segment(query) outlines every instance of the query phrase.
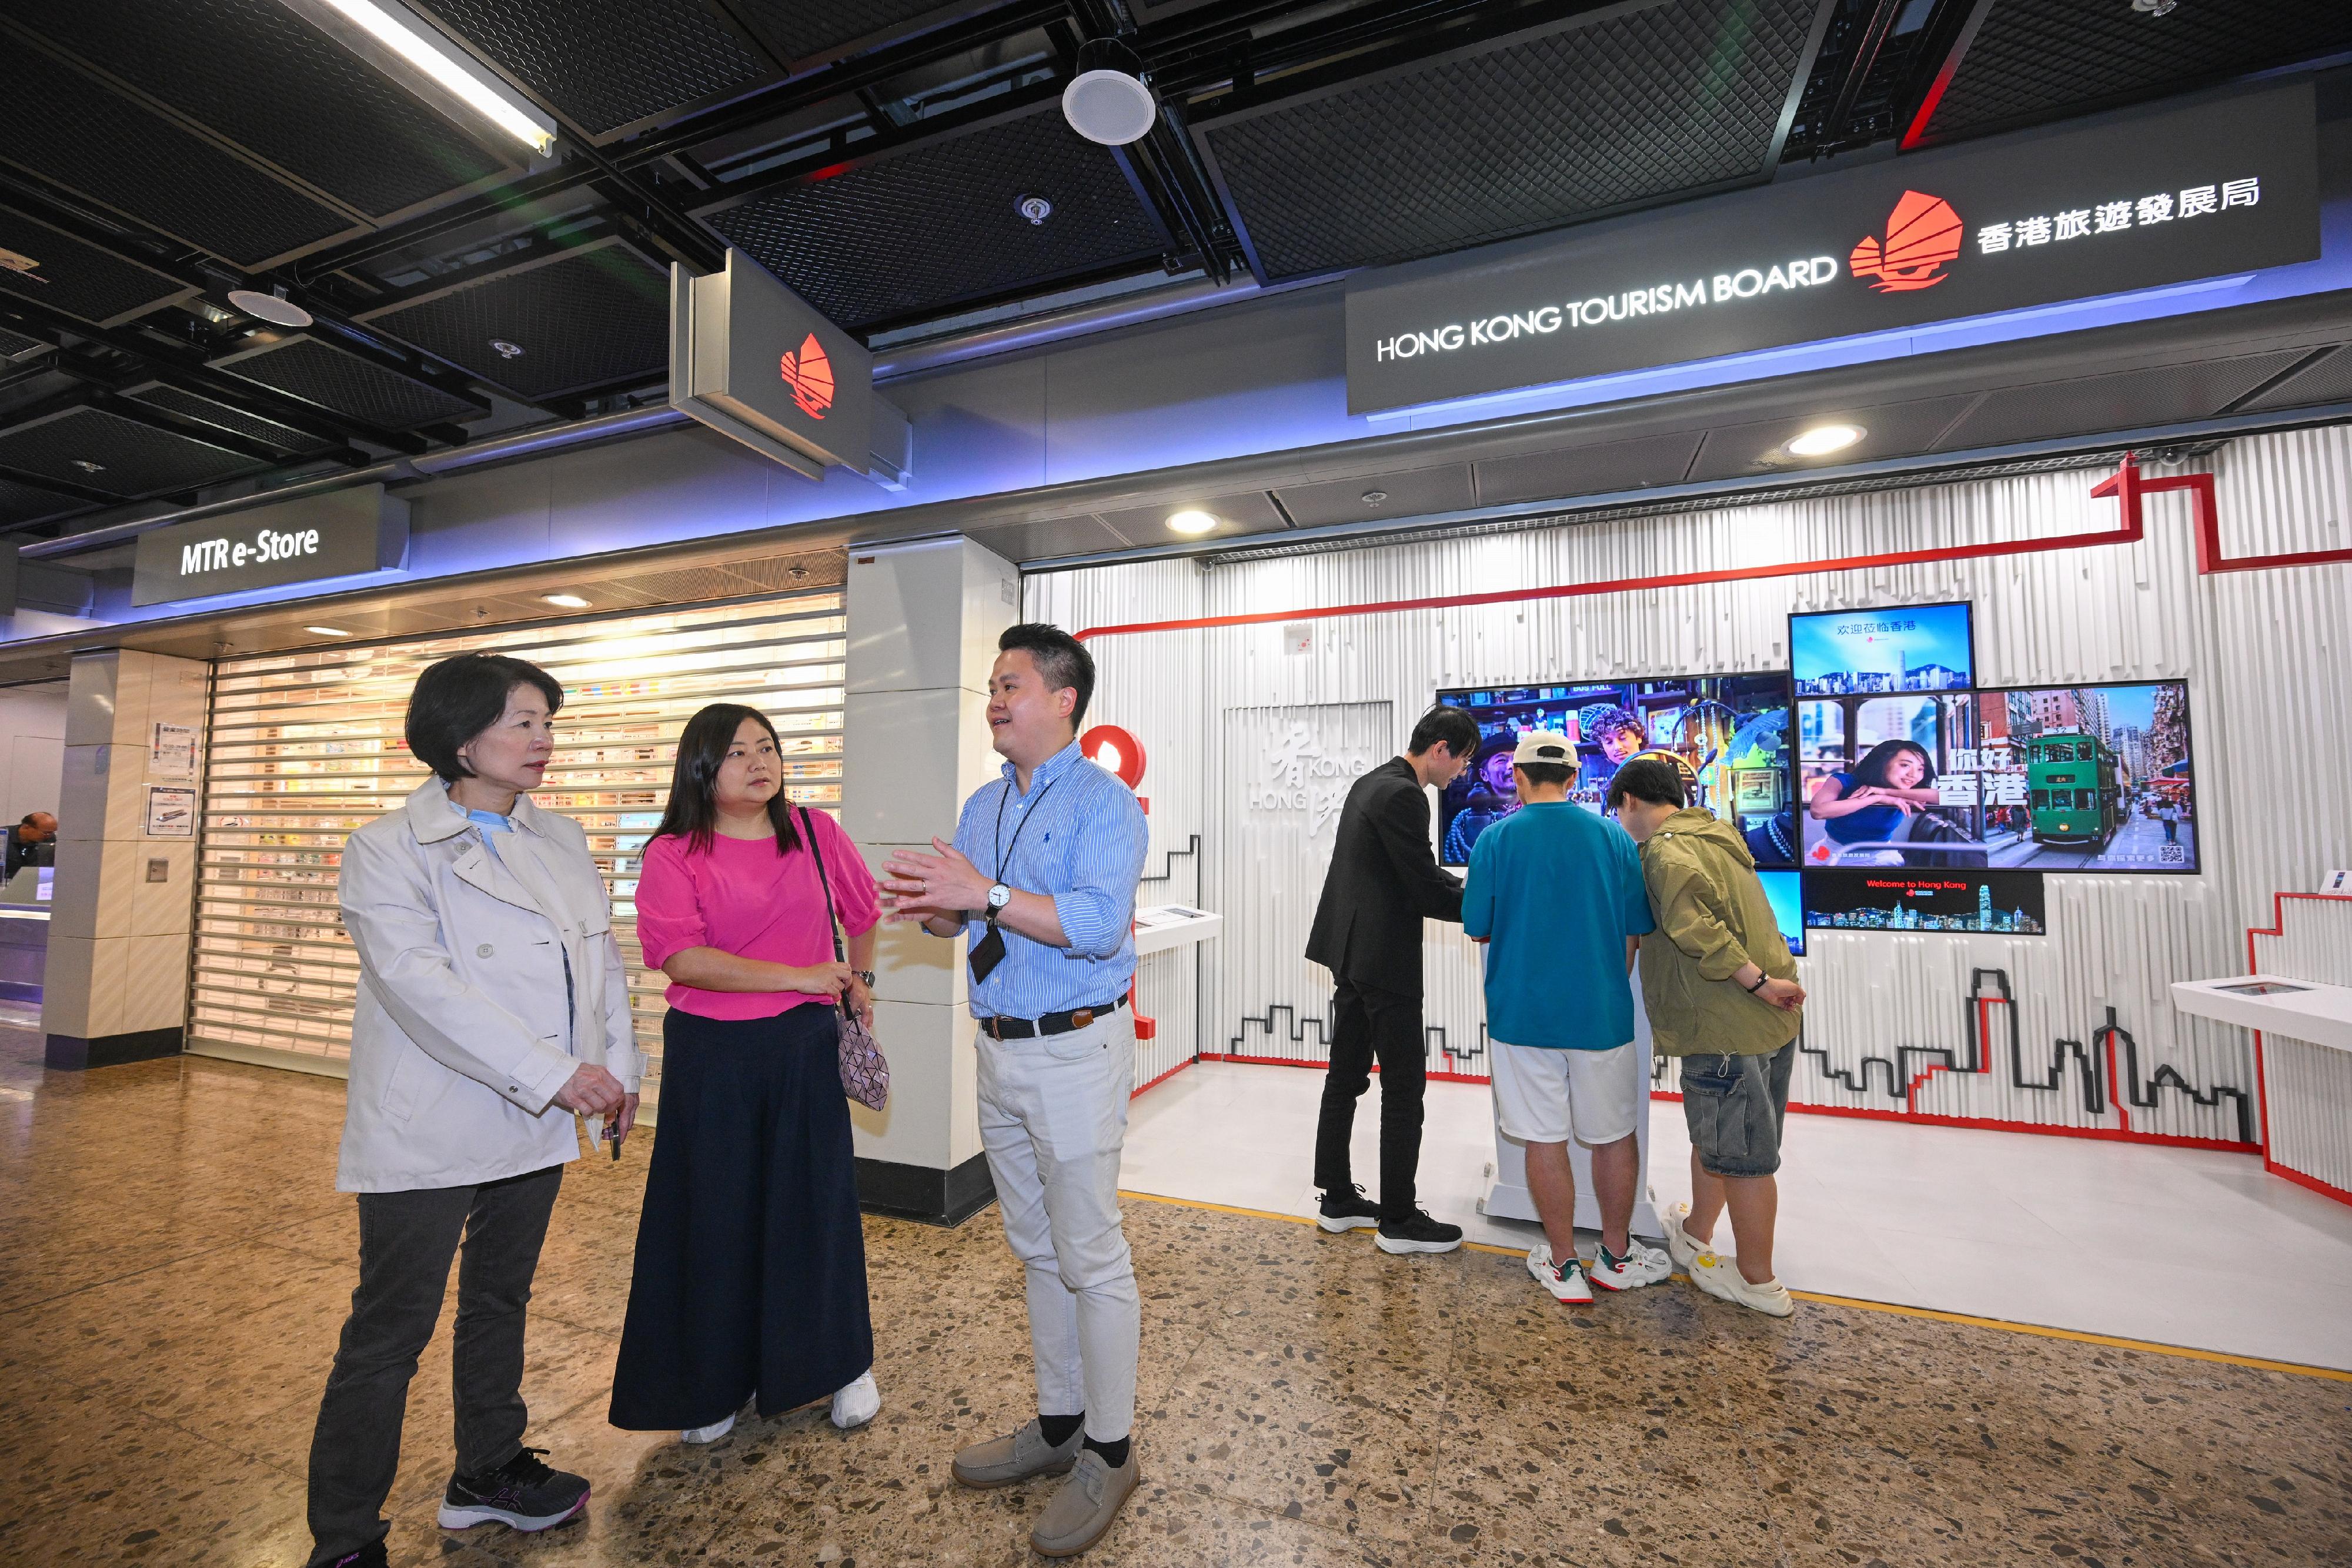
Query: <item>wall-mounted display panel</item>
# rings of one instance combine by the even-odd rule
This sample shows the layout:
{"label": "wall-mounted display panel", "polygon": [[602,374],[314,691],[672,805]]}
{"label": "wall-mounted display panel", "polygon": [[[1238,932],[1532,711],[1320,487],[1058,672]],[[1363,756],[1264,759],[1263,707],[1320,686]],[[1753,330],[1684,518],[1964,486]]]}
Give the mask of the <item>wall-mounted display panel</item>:
{"label": "wall-mounted display panel", "polygon": [[1799,697],[1964,689],[1976,685],[1970,605],[1958,602],[1799,613],[1790,615],[1790,646],[1794,689]]}
{"label": "wall-mounted display panel", "polygon": [[1805,950],[1801,881],[1801,873],[1790,870],[1759,870],[1758,875],[1771,908],[1777,926],[1787,942],[1791,953],[1801,956]]}
{"label": "wall-mounted display panel", "polygon": [[1548,684],[1440,690],[1434,700],[1468,710],[1479,724],[1482,742],[1472,768],[1440,796],[1439,842],[1444,863],[1465,866],[1478,833],[1519,807],[1510,758],[1520,732],[1549,729],[1566,735],[1578,749],[1579,771],[1570,787],[1571,800],[1595,812],[1602,811],[1607,786],[1620,763],[1641,750],[1664,749],[1682,758],[1699,779],[1700,804],[1738,826],[1759,866],[1793,867],[1797,862],[1795,820],[1790,797],[1789,677],[1781,671],[1601,683]]}
{"label": "wall-mounted display panel", "polygon": [[1798,800],[1801,804],[1804,863],[1808,868],[1860,866],[2109,873],[2193,873],[2200,869],[2187,690],[2180,681],[1930,694],[1855,695],[1798,703]]}
{"label": "wall-mounted display panel", "polygon": [[207,747],[189,1032],[191,1050],[235,1055],[265,1052],[346,1057],[359,967],[339,916],[336,883],[342,844],[350,833],[398,805],[426,776],[402,739],[407,695],[425,665],[457,653],[488,649],[544,666],[564,688],[552,763],[534,802],[580,821],[612,893],[640,1045],[648,1055],[647,1103],[657,1102],[664,977],[644,970],[635,932],[634,895],[643,847],[669,790],[677,739],[688,717],[709,701],[732,701],[761,708],[778,727],[790,798],[822,809],[839,802],[845,622],[838,588],[751,602],[369,646],[335,646],[216,664]]}
{"label": "wall-mounted display panel", "polygon": [[1801,873],[1805,925],[1822,929],[1999,934],[2010,936],[2040,936],[2047,933],[2042,880],[2032,873],[1968,871],[1819,871],[1809,868]]}

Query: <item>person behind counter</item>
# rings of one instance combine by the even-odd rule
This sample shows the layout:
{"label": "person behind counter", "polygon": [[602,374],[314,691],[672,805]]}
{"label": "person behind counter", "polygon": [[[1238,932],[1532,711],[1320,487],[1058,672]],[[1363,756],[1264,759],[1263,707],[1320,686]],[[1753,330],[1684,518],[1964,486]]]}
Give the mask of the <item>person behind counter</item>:
{"label": "person behind counter", "polygon": [[[610,1410],[613,1426],[634,1430],[677,1429],[689,1445],[724,1437],[747,1399],[766,1417],[830,1396],[832,1424],[846,1431],[872,1419],[879,1408],[850,1120],[839,1075],[839,1005],[843,998],[870,1024],[873,957],[880,913],[875,884],[859,852],[832,815],[794,809],[782,791],[785,768],[771,721],[749,706],[716,703],[697,712],[682,733],[667,808],[646,849],[635,902],[646,963],[667,975],[661,1131],[651,1158]],[[846,933],[849,963],[833,961],[833,908]]]}
{"label": "person behind counter", "polygon": [[624,1138],[635,1122],[642,1069],[605,884],[578,823],[536,808],[529,796],[544,779],[562,689],[543,669],[512,657],[475,652],[437,662],[420,675],[406,710],[406,744],[435,776],[344,844],[338,900],[360,967],[337,1189],[359,1194],[360,1274],[319,1412],[308,1467],[311,1568],[368,1568],[387,1563],[383,1507],[395,1479],[408,1387],[440,1312],[453,1258],[461,1257],[453,1346],[456,1465],[436,1516],[446,1530],[494,1521],[521,1531],[543,1531],[582,1511],[590,1482],[550,1467],[524,1445],[525,1311],[564,1165],[581,1153],[576,1113]]}
{"label": "person behind counter", "polygon": [[[1692,1150],[1693,1198],[1665,1214],[1668,1251],[1703,1291],[1769,1315],[1789,1316],[1794,1308],[1772,1264],[1780,1145],[1804,991],[1742,836],[1705,809],[1688,807],[1685,776],[1664,758],[1644,757],[1627,761],[1612,780],[1606,802],[1637,845],[1660,936],[1642,945],[1643,993],[1657,1054],[1682,1059],[1679,1083]],[[1713,1246],[1714,1228],[1727,1210],[1738,1247],[1735,1257]]]}
{"label": "person behind counter", "polygon": [[9,832],[5,840],[5,857],[0,857],[0,883],[13,879],[18,870],[34,862],[34,850],[54,841],[58,829],[58,821],[50,812],[37,810],[26,815]]}

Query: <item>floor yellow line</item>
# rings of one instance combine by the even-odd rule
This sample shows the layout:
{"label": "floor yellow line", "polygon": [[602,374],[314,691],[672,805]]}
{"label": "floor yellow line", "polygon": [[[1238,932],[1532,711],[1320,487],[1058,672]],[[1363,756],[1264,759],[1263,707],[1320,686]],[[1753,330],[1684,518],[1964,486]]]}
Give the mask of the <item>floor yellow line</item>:
{"label": "floor yellow line", "polygon": [[[1798,1299],[1862,1311],[1905,1316],[1991,1330],[2351,1384],[2352,1371],[2214,1352],[2201,1349],[1861,1299],[1792,1290],[1790,1293]],[[1307,1217],[1121,1189],[1122,1197],[1175,1207],[1310,1226],[1316,1223]],[[1515,1258],[1524,1256],[1524,1249],[1465,1241],[1464,1249]]]}

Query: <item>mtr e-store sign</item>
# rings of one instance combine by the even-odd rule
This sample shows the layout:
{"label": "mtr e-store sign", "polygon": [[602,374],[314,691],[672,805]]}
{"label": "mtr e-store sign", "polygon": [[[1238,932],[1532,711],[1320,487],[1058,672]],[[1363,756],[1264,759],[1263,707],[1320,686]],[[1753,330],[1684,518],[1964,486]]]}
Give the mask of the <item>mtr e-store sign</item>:
{"label": "mtr e-store sign", "polygon": [[1346,305],[1349,412],[1363,413],[2148,288],[2314,259],[2320,254],[2315,110],[2307,83],[2058,132],[2026,133],[1897,160],[1359,276],[1349,282]]}
{"label": "mtr e-store sign", "polygon": [[408,542],[408,507],[404,499],[388,495],[381,483],[257,506],[226,514],[158,528],[138,537],[134,557],[132,603],[143,606],[373,572],[403,566]]}

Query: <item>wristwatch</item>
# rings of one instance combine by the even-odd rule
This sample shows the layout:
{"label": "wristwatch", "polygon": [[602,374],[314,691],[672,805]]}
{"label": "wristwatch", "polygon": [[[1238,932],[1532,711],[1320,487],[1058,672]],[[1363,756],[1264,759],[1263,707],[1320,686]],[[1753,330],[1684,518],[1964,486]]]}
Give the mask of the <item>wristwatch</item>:
{"label": "wristwatch", "polygon": [[987,895],[987,908],[992,915],[1003,910],[1009,903],[1013,891],[1008,885],[999,883],[991,887]]}
{"label": "wristwatch", "polygon": [[875,971],[860,969],[851,971],[853,977],[871,990],[877,982]]}

